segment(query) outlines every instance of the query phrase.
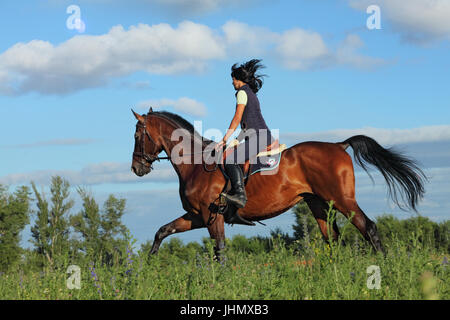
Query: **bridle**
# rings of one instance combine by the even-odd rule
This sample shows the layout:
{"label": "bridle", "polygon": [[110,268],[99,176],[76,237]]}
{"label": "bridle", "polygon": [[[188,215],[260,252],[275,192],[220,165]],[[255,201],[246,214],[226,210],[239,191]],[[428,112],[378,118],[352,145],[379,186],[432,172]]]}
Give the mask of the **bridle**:
{"label": "bridle", "polygon": [[[133,151],[133,158],[140,157],[138,163],[145,166],[148,162],[150,169],[153,169],[152,165],[154,161],[167,160],[171,160],[171,156],[161,157],[153,154],[149,154],[145,152],[145,138],[141,139],[140,151]],[[143,128],[145,135],[155,146],[156,143],[147,130],[146,127],[148,116],[147,114],[143,116],[145,120],[144,119],[143,123],[139,121],[136,128]],[[212,172],[218,169],[218,163],[215,163],[215,166],[212,170],[207,168],[206,163],[203,163],[204,169],[208,172]],[[203,154],[204,152],[203,150],[202,152],[197,152]],[[189,155],[197,154],[193,153]]]}
{"label": "bridle", "polygon": [[[141,139],[141,143],[140,150],[142,151],[134,151],[133,153],[133,157],[139,157],[140,160],[138,161],[141,165],[145,165],[147,162],[150,166],[151,169],[153,161],[168,160],[171,158],[167,156],[165,157],[160,157],[156,155],[152,154],[147,154],[145,151],[145,137]],[[149,133],[146,128],[147,120],[147,115],[145,115],[144,118],[144,123],[138,122],[137,127],[139,128],[143,128],[145,134],[151,142],[155,145],[157,145],[156,144],[154,140]]]}

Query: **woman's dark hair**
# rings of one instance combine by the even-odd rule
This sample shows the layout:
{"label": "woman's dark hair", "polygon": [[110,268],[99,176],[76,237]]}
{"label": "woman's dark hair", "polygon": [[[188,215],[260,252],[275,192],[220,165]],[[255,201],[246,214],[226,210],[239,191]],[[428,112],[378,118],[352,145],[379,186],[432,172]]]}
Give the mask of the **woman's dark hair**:
{"label": "woman's dark hair", "polygon": [[256,71],[262,68],[265,68],[265,66],[259,63],[263,60],[257,59],[254,59],[242,64],[238,67],[237,63],[231,67],[231,76],[238,80],[240,80],[248,84],[254,93],[257,93],[262,86],[263,82],[262,77],[267,75],[260,74],[256,74]]}

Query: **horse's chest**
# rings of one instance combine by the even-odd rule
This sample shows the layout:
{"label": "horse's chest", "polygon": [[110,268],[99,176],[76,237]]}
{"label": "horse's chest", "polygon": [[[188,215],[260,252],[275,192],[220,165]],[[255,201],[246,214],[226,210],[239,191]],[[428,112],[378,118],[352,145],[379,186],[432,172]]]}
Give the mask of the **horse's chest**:
{"label": "horse's chest", "polygon": [[179,192],[180,194],[180,198],[182,202],[183,209],[187,211],[188,212],[192,212],[193,210],[193,208],[190,201],[189,200],[185,192],[185,188],[181,187],[180,187]]}

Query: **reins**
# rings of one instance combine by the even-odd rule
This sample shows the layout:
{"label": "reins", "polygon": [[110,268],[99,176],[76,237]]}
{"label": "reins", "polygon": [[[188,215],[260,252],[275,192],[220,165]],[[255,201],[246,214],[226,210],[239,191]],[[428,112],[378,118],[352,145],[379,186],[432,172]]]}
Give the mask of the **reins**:
{"label": "reins", "polygon": [[[137,156],[142,158],[140,162],[141,164],[145,164],[141,161],[143,160],[151,165],[154,161],[167,160],[171,160],[170,156],[161,157],[145,153],[145,142],[142,138],[141,144],[140,151],[133,152],[133,156]],[[143,124],[139,122],[136,126],[143,128],[145,134],[152,143],[156,146],[156,143],[147,130],[146,127],[148,116],[148,114],[144,116],[145,120]],[[210,170],[207,167],[207,165],[204,161],[203,164],[204,169],[208,172],[212,172],[216,171],[219,166],[217,162],[215,163],[214,169]],[[200,152],[196,152],[188,154],[183,154],[183,156],[190,156],[198,154],[203,154],[207,152],[211,152],[215,150],[207,151],[204,150]]]}

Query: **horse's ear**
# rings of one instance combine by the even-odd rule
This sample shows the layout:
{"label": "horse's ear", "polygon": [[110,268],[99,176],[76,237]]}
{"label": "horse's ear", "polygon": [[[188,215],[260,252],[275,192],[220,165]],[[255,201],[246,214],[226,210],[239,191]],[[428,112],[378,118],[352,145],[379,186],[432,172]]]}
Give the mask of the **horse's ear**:
{"label": "horse's ear", "polygon": [[144,123],[145,121],[144,117],[135,112],[132,108],[131,110],[135,117],[139,122]]}
{"label": "horse's ear", "polygon": [[152,106],[151,108],[150,106],[149,113],[153,112]]}

